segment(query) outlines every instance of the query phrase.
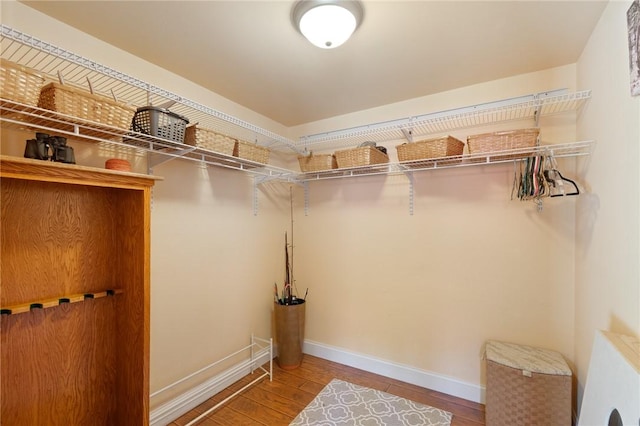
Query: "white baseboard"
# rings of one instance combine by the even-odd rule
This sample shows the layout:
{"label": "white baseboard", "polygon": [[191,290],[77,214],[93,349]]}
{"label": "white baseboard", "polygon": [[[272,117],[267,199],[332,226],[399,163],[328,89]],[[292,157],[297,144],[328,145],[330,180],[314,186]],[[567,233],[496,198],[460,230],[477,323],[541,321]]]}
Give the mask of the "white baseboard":
{"label": "white baseboard", "polygon": [[485,386],[480,386],[412,367],[348,351],[344,349],[327,345],[309,340],[305,340],[303,349],[304,353],[357,368],[443,393],[479,403],[485,403]]}
{"label": "white baseboard", "polygon": [[[237,368],[244,363],[241,362],[206,381],[173,399],[150,411],[149,426],[163,426],[167,425],[204,402],[227,387],[251,373],[251,367]],[[263,351],[256,354],[256,365],[260,366],[269,361],[269,350]]]}

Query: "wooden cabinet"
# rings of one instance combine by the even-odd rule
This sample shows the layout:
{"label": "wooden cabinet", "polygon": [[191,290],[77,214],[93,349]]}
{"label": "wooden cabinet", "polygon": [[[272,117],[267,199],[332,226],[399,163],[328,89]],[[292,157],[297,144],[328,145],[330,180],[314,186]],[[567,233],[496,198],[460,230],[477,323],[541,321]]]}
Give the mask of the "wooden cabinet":
{"label": "wooden cabinet", "polygon": [[151,189],[157,177],[18,158],[0,157],[1,227],[1,384],[1,424],[6,425],[148,425],[149,376],[150,205]]}

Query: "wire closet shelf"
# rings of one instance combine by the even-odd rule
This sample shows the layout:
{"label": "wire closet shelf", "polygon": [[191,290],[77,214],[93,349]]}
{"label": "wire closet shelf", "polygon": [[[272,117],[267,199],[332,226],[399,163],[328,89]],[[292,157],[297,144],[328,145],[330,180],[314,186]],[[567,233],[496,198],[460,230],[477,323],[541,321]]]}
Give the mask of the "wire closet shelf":
{"label": "wire closet shelf", "polygon": [[[299,137],[296,142],[106,66],[6,26],[0,24],[0,51],[2,58],[39,71],[53,81],[57,80],[57,72],[61,73],[66,81],[78,86],[86,86],[89,79],[95,92],[112,95],[120,101],[134,106],[157,105],[170,105],[171,111],[187,117],[190,122],[240,140],[251,141],[275,151],[298,154],[348,148],[367,142],[413,141],[456,130],[518,120],[535,120],[536,126],[541,116],[580,110],[591,96],[591,91],[569,92],[565,89],[545,92],[487,103]],[[221,167],[249,172],[258,178],[260,182],[276,179],[294,182],[367,175],[387,174],[479,164],[503,162],[500,156],[489,154],[379,165],[305,173],[267,165],[156,137],[104,125],[0,98],[0,118],[5,126],[15,126],[37,131],[52,130],[63,135],[105,144],[113,148],[136,148],[140,151],[151,153],[150,168],[171,158],[181,158]],[[593,141],[564,144],[554,147],[555,156],[572,156],[589,154]],[[549,146],[541,146],[536,151],[549,152]]]}
{"label": "wire closet shelf", "polygon": [[[295,144],[287,138],[159,87],[76,54],[2,24],[0,28],[0,50],[2,58],[38,71],[50,81],[58,81],[58,72],[63,76],[64,81],[73,85],[88,88],[88,80],[96,93],[114,97],[120,102],[136,107],[151,105],[168,105],[171,111],[186,117],[190,122],[240,140],[252,142],[276,151],[289,151],[295,148]],[[53,130],[61,134],[95,142],[102,142],[156,152],[168,157],[179,157],[224,167],[248,171],[259,175],[274,176],[289,179],[291,171],[202,149],[161,138],[124,130],[68,116],[62,114],[3,99],[0,104],[3,123],[39,131]]]}
{"label": "wire closet shelf", "polygon": [[539,117],[580,110],[591,97],[591,90],[570,93],[566,88],[552,91],[544,92],[502,100],[394,120],[305,136],[301,137],[300,141],[305,150],[312,150],[320,151],[333,148],[354,146],[364,142],[378,142],[407,140],[411,142],[434,135],[467,128],[484,126],[502,122],[524,120],[534,120],[537,125]]}
{"label": "wire closet shelf", "polygon": [[0,25],[1,30],[0,49],[3,58],[34,69],[48,76],[52,80],[57,81],[57,72],[61,72],[65,80],[78,86],[86,87],[89,77],[95,91],[104,94],[113,94],[121,101],[136,107],[147,106],[150,99],[155,105],[175,102],[171,107],[172,111],[188,118],[191,123],[196,123],[236,138],[252,142],[274,149],[281,147],[290,147],[295,144],[286,138],[242,120],[191,100],[129,75],[98,63],[79,55],[11,28],[5,25]]}
{"label": "wire closet shelf", "polygon": [[535,147],[514,149],[491,153],[479,153],[430,159],[405,161],[397,163],[377,164],[376,165],[318,171],[303,173],[297,178],[301,181],[310,181],[345,178],[363,176],[404,174],[421,171],[451,168],[475,166],[486,164],[511,163],[515,161],[520,161],[529,156],[550,156],[556,158],[585,156],[590,154],[595,141],[583,141],[549,145],[543,145]]}

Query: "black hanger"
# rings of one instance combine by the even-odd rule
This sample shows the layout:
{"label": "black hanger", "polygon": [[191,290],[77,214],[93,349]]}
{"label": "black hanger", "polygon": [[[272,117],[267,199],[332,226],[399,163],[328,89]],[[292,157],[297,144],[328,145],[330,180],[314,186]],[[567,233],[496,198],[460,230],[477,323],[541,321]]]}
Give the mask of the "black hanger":
{"label": "black hanger", "polygon": [[580,193],[579,189],[577,185],[573,180],[566,178],[556,169],[552,169],[550,170],[545,170],[544,173],[545,179],[550,183],[552,187],[556,188],[557,185],[562,183],[558,181],[561,180],[570,183],[576,191],[567,193],[554,194],[550,193],[549,196],[552,197],[568,196],[579,195]]}

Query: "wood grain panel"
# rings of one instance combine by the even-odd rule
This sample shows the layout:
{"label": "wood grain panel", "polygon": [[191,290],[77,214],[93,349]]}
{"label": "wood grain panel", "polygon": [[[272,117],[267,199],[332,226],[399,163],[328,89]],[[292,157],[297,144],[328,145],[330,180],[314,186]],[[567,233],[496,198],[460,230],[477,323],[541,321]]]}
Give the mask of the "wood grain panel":
{"label": "wood grain panel", "polygon": [[0,251],[1,306],[11,306],[68,295],[101,292],[107,289],[121,289],[123,294],[14,315],[3,315],[1,327],[2,344],[1,355],[0,414],[3,424],[12,425],[148,426],[149,363],[150,186],[154,184],[154,177],[75,166],[0,157]]}
{"label": "wood grain panel", "polygon": [[[117,216],[117,242],[118,250],[114,253],[116,262],[119,266],[119,274],[128,279],[122,281],[124,296],[121,300],[122,305],[117,319],[120,336],[125,345],[120,346],[117,354],[121,368],[118,377],[117,386],[118,390],[117,397],[120,408],[118,412],[120,425],[132,419],[145,419],[148,414],[149,352],[149,306],[150,302],[149,291],[149,237],[150,223],[148,206],[150,199],[150,191],[125,191],[121,190],[113,201],[118,211],[124,213]],[[141,424],[146,426],[148,419]]]}
{"label": "wood grain panel", "polygon": [[115,325],[116,301],[110,297],[79,304],[61,306],[24,315],[2,316],[2,355],[1,408],[2,423],[8,425],[113,425],[116,404],[112,396],[115,392],[116,358],[113,350],[117,337]]}
{"label": "wood grain panel", "polygon": [[115,281],[111,278],[115,263],[112,257],[117,250],[115,235],[117,229],[110,195],[113,190],[106,188],[90,188],[81,186],[12,179],[2,179],[1,196],[2,221],[1,225],[2,277],[3,289],[0,302],[3,306],[24,303],[42,298],[52,298],[60,295],[99,291],[114,287]]}
{"label": "wood grain panel", "polygon": [[156,176],[110,170],[63,163],[15,157],[0,156],[1,168],[0,173],[2,177],[14,178],[18,177],[22,179],[44,181],[51,181],[65,183],[80,184],[86,186],[96,186],[139,189],[143,187],[149,187],[162,178]]}

